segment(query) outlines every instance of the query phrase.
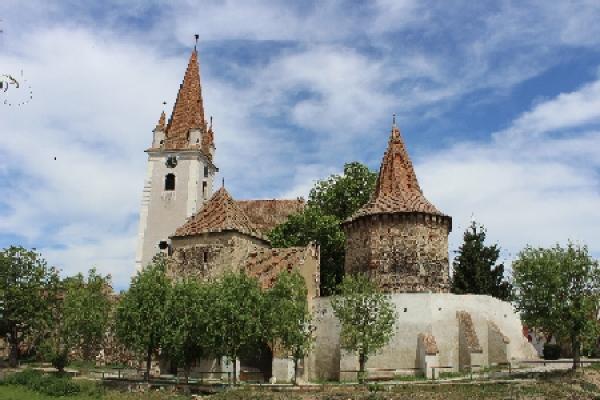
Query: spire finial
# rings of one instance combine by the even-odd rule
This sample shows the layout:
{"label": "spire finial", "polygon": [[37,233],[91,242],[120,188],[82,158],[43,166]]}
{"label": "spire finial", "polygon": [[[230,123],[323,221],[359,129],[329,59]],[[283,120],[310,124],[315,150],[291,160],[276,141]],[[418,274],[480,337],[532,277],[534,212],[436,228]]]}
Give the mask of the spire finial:
{"label": "spire finial", "polygon": [[222,181],[222,188],[225,188],[225,179],[223,176]]}
{"label": "spire finial", "polygon": [[195,43],[194,50],[197,50],[197,46],[199,38],[199,34],[195,34],[194,37],[195,35]]}
{"label": "spire finial", "polygon": [[212,130],[213,122],[213,118],[214,117],[210,116],[210,124],[209,129]]}
{"label": "spire finial", "polygon": [[393,113],[393,128],[396,128],[396,115],[397,114]]}

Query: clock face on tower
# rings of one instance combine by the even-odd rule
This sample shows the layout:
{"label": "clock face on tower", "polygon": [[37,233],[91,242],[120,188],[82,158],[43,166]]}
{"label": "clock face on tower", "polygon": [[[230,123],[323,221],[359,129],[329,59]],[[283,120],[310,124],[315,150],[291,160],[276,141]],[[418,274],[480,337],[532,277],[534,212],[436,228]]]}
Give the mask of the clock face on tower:
{"label": "clock face on tower", "polygon": [[167,168],[172,168],[176,167],[177,163],[177,159],[176,156],[169,156],[166,161],[165,164]]}
{"label": "clock face on tower", "polygon": [[12,107],[19,107],[28,103],[32,100],[32,90],[30,84],[24,76],[22,70],[20,75],[14,75],[6,74],[0,75],[0,103],[5,106]]}

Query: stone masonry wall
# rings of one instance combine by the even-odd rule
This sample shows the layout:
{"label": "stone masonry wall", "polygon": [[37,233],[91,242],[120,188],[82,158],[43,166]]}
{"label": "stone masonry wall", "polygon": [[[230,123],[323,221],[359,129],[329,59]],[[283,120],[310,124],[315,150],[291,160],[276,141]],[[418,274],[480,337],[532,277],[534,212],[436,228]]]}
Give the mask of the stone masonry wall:
{"label": "stone masonry wall", "polygon": [[430,214],[385,214],[368,216],[357,220],[345,226],[346,238],[346,248],[345,269],[346,273],[367,273],[384,292],[392,293],[413,292],[426,292],[443,293],[449,290],[448,234],[449,228],[447,220]]}
{"label": "stone masonry wall", "polygon": [[169,265],[168,272],[171,277],[180,279],[186,277],[192,277],[204,280],[221,276],[227,269],[238,270],[243,266],[250,252],[256,251],[256,247],[268,247],[267,242],[234,232],[211,232],[213,233],[181,238],[174,238],[172,243],[173,247],[173,254]]}

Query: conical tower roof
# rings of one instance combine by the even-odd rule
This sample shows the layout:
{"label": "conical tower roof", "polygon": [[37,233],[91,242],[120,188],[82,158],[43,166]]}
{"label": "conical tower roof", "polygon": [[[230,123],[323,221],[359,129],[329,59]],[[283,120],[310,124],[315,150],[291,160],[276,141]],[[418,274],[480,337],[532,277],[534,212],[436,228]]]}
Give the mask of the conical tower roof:
{"label": "conical tower roof", "polygon": [[224,187],[214,193],[210,200],[204,205],[200,211],[186,221],[187,222],[175,231],[174,237],[191,236],[199,234],[212,232],[235,231],[266,240],[255,228],[248,217],[239,206],[237,202],[233,199]]}
{"label": "conical tower roof", "polygon": [[166,136],[164,147],[168,149],[182,149],[188,147],[188,133],[190,129],[199,129],[206,133],[207,129],[205,120],[197,50],[194,48],[190,57],[183,81],[180,87],[174,107],[166,128]]}
{"label": "conical tower roof", "polygon": [[422,213],[445,216],[425,198],[421,190],[411,161],[402,138],[399,128],[394,123],[388,145],[382,161],[375,190],[369,202],[355,213],[347,222],[369,215],[399,213]]}

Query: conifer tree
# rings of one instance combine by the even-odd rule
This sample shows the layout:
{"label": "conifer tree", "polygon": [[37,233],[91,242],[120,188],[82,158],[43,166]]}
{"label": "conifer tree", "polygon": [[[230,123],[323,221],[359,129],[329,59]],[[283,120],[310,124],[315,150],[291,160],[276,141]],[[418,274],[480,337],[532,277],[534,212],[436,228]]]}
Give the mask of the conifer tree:
{"label": "conifer tree", "polygon": [[464,243],[459,247],[458,254],[453,263],[452,292],[458,294],[474,294],[489,295],[504,300],[508,300],[510,296],[512,288],[510,283],[504,279],[504,265],[501,263],[497,264],[500,252],[500,248],[496,244],[489,246],[485,246],[486,232],[484,227],[473,221],[464,233]]}

